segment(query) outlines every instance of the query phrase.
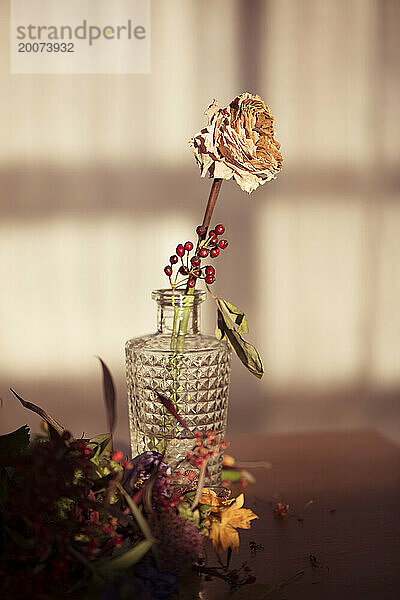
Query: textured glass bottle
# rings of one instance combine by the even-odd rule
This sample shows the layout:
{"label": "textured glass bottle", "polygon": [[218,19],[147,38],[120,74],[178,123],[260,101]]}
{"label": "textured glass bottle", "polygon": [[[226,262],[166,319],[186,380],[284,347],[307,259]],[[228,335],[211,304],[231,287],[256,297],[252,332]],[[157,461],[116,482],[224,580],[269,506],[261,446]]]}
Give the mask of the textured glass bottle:
{"label": "textured glass bottle", "polygon": [[[157,450],[162,452],[166,446],[166,458],[172,467],[182,462],[181,469],[188,466],[185,462],[186,453],[193,448],[194,432],[212,430],[223,437],[226,428],[230,374],[231,351],[227,343],[219,341],[213,337],[201,334],[199,330],[200,316],[200,304],[205,298],[205,292],[195,291],[190,300],[192,305],[189,312],[187,306],[188,297],[181,292],[168,290],[157,290],[152,293],[152,297],[157,303],[157,333],[129,340],[126,344],[126,360],[131,446],[133,456],[147,450]],[[170,416],[157,396],[156,391],[172,400],[179,414],[184,418],[191,431],[186,430]],[[208,464],[209,478],[205,483],[215,486],[219,484],[222,465],[222,454],[211,459]],[[183,319],[189,317],[186,336],[180,340],[173,336],[178,321]]]}

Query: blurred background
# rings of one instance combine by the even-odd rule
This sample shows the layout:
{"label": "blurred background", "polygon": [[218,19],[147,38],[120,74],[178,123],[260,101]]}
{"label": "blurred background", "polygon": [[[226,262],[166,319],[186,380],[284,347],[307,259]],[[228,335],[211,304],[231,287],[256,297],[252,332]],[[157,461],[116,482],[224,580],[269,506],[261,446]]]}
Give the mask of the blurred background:
{"label": "blurred background", "polygon": [[[262,354],[267,374],[259,382],[234,360],[229,423],[230,432],[276,432],[373,428],[400,442],[400,206],[399,201],[400,79],[399,1],[387,0],[152,0],[152,69],[150,75],[9,75],[9,2],[0,0],[0,358],[1,434],[27,422],[37,431],[40,421],[20,407],[8,391],[10,384],[24,397],[44,407],[77,435],[105,431],[100,369],[94,355],[100,355],[111,368],[118,388],[119,423],[116,436],[120,444],[128,440],[124,358],[125,340],[154,330],[156,310],[150,297],[152,289],[165,286],[164,267],[177,242],[193,239],[193,229],[201,220],[211,181],[201,179],[187,142],[206,122],[203,112],[215,96],[223,107],[242,91],[261,94],[276,118],[276,136],[282,145],[284,169],[277,179],[248,196],[232,181],[223,184],[214,219],[225,224],[230,247],[218,261],[216,292],[244,309],[249,318],[250,337]],[[206,331],[213,331],[213,306],[205,306],[203,323]]]}

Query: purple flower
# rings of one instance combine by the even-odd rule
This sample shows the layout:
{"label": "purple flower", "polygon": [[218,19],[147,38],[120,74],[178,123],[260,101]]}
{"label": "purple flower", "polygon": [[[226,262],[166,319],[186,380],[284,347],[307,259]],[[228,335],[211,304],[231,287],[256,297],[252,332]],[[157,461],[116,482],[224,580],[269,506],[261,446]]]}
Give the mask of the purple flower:
{"label": "purple flower", "polygon": [[[134,491],[136,483],[147,481],[155,471],[158,469],[156,478],[153,486],[156,488],[165,483],[166,479],[171,475],[171,467],[164,462],[161,461],[162,456],[160,453],[153,451],[147,451],[133,458],[130,462],[133,468],[126,471],[126,482]],[[139,484],[136,489],[140,488]]]}

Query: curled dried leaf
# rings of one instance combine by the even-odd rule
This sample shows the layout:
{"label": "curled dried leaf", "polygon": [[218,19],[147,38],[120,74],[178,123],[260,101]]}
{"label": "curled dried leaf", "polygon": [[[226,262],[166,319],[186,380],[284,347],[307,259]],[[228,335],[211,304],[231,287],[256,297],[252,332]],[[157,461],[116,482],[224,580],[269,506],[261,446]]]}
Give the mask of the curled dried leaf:
{"label": "curled dried leaf", "polygon": [[59,435],[63,435],[64,429],[62,425],[61,425],[43,409],[35,404],[25,400],[12,388],[9,389],[13,394],[20,402],[24,408],[28,409],[37,414],[46,421],[50,428],[50,432],[54,431]]}
{"label": "curled dried leaf", "polygon": [[115,388],[112,376],[107,366],[103,360],[99,356],[97,357],[100,362],[102,367],[103,377],[103,381],[104,399],[106,411],[109,430],[110,434],[114,432],[116,420],[115,395]]}

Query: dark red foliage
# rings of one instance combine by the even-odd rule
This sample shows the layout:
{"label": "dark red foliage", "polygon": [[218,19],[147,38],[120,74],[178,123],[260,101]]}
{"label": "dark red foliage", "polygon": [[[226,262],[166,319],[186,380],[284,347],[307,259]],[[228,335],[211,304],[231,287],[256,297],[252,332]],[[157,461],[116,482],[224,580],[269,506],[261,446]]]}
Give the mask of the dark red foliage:
{"label": "dark red foliage", "polygon": [[[93,483],[90,476],[94,467],[90,460],[92,451],[83,440],[72,440],[71,435],[66,431],[62,436],[55,436],[51,440],[35,443],[30,454],[25,456],[27,462],[16,464],[9,496],[2,506],[2,517],[9,533],[5,537],[4,550],[0,567],[2,598],[41,599],[52,591],[69,586],[74,578],[82,576],[80,566],[70,552],[70,548],[75,544],[75,536],[84,531],[97,544],[96,519],[92,518],[94,494],[91,490]],[[25,574],[21,578],[21,568]]]}

